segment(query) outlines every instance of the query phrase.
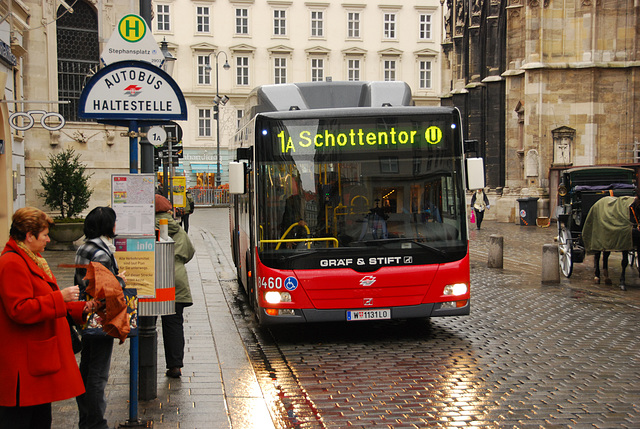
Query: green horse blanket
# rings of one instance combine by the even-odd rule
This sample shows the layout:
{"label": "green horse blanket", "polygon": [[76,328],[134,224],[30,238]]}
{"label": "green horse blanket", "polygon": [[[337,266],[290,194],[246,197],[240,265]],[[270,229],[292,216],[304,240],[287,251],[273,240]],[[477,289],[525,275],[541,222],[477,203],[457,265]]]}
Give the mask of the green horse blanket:
{"label": "green horse blanket", "polygon": [[630,220],[630,206],[634,200],[634,196],[626,196],[616,197],[606,196],[597,201],[589,211],[583,227],[582,238],[587,252],[606,251],[620,251],[633,250],[632,235],[632,223]]}

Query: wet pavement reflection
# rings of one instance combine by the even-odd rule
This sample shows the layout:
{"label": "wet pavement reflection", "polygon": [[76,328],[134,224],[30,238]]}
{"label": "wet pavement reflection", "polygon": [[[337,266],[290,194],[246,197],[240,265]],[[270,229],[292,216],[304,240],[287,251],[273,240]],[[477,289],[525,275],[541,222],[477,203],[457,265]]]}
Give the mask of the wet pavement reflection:
{"label": "wet pavement reflection", "polygon": [[[424,320],[316,324],[257,328],[250,310],[245,309],[245,297],[231,281],[225,285],[227,298],[232,297],[236,309],[235,318],[277,428],[300,428],[390,427],[397,428],[446,427],[640,427],[640,338],[638,334],[638,319],[640,284],[637,271],[628,273],[630,291],[622,292],[615,286],[592,284],[592,261],[576,264],[572,279],[562,279],[559,285],[541,285],[540,278],[542,244],[553,242],[554,226],[546,230],[485,222],[481,231],[471,231],[472,308],[470,316]],[[486,268],[486,246],[491,233],[505,236],[505,269]],[[613,256],[610,271],[619,275],[619,260]]]}

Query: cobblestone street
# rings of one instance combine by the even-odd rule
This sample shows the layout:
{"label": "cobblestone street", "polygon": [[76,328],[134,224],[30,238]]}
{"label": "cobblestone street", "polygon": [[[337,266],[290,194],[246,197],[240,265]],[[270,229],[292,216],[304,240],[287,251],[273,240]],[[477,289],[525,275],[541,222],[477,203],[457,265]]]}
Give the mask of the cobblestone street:
{"label": "cobblestone street", "polygon": [[[383,426],[396,428],[447,427],[636,427],[640,426],[638,357],[640,349],[637,327],[639,286],[636,272],[632,272],[629,291],[623,293],[616,286],[592,285],[592,258],[577,266],[571,279],[562,279],[560,285],[542,285],[540,280],[542,244],[554,242],[555,224],[545,229],[487,222],[481,231],[471,231],[472,267],[472,309],[470,317],[436,318],[429,321],[342,323],[256,329],[250,316],[245,316],[245,340],[266,398],[272,400],[272,410],[280,409],[280,427],[325,427],[330,428]],[[505,269],[487,269],[487,244],[490,234],[503,234],[505,245]],[[611,271],[619,274],[619,258],[611,263]]]}
{"label": "cobblestone street", "polygon": [[[258,328],[235,279],[235,271],[229,260],[228,210],[200,208],[192,216],[190,233],[197,249],[197,260],[187,265],[196,303],[185,314],[188,359],[181,380],[171,381],[164,377],[161,335],[158,350],[158,399],[139,403],[140,418],[153,422],[155,428],[262,428],[272,424],[277,428],[357,428],[492,427],[541,428],[560,427],[583,428],[640,428],[640,339],[636,328],[640,306],[640,282],[637,271],[627,270],[628,292],[617,288],[621,255],[613,254],[610,269],[614,285],[593,284],[593,263],[590,257],[575,265],[572,277],[554,285],[541,285],[542,244],[554,242],[555,224],[548,228],[527,227],[486,221],[482,230],[471,232],[472,307],[470,316],[407,321],[312,324]],[[128,342],[115,348],[109,385],[107,418],[113,428],[128,418]],[[54,427],[65,428],[77,425],[77,410],[74,399],[54,404]],[[504,269],[487,269],[488,242],[492,233],[504,237]],[[46,252],[51,264],[71,258],[70,252]],[[61,285],[67,285],[68,272],[58,270]]]}

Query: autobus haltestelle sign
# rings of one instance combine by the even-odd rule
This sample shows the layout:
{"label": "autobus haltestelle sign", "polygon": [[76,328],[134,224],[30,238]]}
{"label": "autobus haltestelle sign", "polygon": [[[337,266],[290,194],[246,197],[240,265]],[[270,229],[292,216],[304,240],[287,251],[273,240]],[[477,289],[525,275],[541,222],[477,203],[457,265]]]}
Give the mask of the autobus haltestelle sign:
{"label": "autobus haltestelle sign", "polygon": [[132,120],[155,119],[177,120],[186,119],[186,107],[182,93],[171,77],[159,68],[145,62],[135,61],[122,61],[110,65],[102,69],[95,75],[91,79],[83,91],[80,101],[79,114],[81,118],[110,119],[128,119]]}

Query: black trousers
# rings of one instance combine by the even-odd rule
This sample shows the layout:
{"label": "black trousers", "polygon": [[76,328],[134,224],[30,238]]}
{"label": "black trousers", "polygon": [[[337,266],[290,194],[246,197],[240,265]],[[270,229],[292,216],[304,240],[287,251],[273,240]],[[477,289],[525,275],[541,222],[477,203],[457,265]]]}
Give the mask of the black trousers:
{"label": "black trousers", "polygon": [[183,228],[186,231],[184,232],[188,232],[189,226],[189,218],[190,214],[185,214],[181,217],[181,221],[180,223]]}
{"label": "black trousers", "polygon": [[51,403],[40,404],[40,405],[20,407],[21,406],[11,407],[0,406],[0,429],[50,429],[52,424],[52,410]]}
{"label": "black trousers", "polygon": [[475,215],[476,219],[476,228],[479,229],[481,228],[481,224],[483,219],[484,214],[484,210],[482,211],[480,211],[474,208]]}
{"label": "black trousers", "polygon": [[105,393],[106,386],[108,382],[114,338],[110,336],[92,335],[84,335],[82,339],[83,347],[81,354],[80,370],[85,386],[86,392],[76,398],[79,411],[79,429],[108,429],[108,424],[105,415],[107,404]]}
{"label": "black trousers", "polygon": [[184,321],[183,314],[184,308],[191,304],[186,304],[175,302],[176,314],[161,316],[166,366],[168,368],[183,368],[184,350],[185,342],[183,325]]}

